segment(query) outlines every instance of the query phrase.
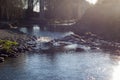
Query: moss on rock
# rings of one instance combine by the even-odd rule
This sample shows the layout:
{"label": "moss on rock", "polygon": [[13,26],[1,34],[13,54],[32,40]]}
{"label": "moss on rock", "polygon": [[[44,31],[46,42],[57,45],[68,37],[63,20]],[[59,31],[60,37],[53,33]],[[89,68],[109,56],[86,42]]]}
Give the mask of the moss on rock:
{"label": "moss on rock", "polygon": [[7,40],[0,40],[1,49],[5,50],[7,52],[12,52],[12,46],[17,46],[18,44],[18,43],[13,41]]}

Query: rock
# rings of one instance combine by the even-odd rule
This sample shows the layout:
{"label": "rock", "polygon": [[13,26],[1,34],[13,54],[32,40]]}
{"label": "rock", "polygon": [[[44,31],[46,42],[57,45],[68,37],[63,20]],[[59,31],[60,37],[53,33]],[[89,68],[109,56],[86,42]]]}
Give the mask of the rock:
{"label": "rock", "polygon": [[22,52],[22,48],[20,47],[16,48],[18,49],[18,52]]}
{"label": "rock", "polygon": [[89,36],[93,38],[96,38],[98,36],[90,32],[86,32],[85,35],[89,37]]}
{"label": "rock", "polygon": [[32,48],[28,48],[27,51],[32,51]]}
{"label": "rock", "polygon": [[38,37],[34,36],[32,37],[34,41],[38,39],[36,38]]}
{"label": "rock", "polygon": [[32,46],[24,45],[23,48],[24,51],[32,51],[33,48],[31,48],[35,46]]}
{"label": "rock", "polygon": [[87,42],[83,39],[80,39],[81,42],[85,43]]}
{"label": "rock", "polygon": [[40,51],[44,53],[49,53],[60,52],[64,51],[64,48],[61,46],[54,46],[50,47],[44,47],[40,48]]}
{"label": "rock", "polygon": [[18,52],[18,49],[16,48],[12,49],[16,52]]}
{"label": "rock", "polygon": [[33,36],[29,36],[30,40],[35,41],[37,40],[37,37]]}
{"label": "rock", "polygon": [[73,37],[81,39],[81,36],[80,36],[76,34],[71,34],[71,36],[75,36]]}
{"label": "rock", "polygon": [[34,41],[30,41],[26,43],[29,45],[34,45],[38,44]]}
{"label": "rock", "polygon": [[6,51],[2,49],[1,51],[0,49],[0,54],[7,54],[7,52]]}
{"label": "rock", "polygon": [[84,49],[80,48],[76,48],[75,52],[76,51],[77,52],[81,52],[86,51]]}
{"label": "rock", "polygon": [[19,55],[12,53],[11,53],[10,52],[9,57],[15,58]]}
{"label": "rock", "polygon": [[22,44],[21,46],[20,46],[16,49],[18,49],[18,53],[19,52],[22,53],[20,52],[25,52],[26,49],[25,48]]}
{"label": "rock", "polygon": [[1,50],[2,46],[0,43],[0,48]]}
{"label": "rock", "polygon": [[72,36],[67,36],[63,38],[63,41],[67,41],[72,39],[73,41],[74,39],[74,37]]}
{"label": "rock", "polygon": [[71,45],[67,45],[63,48],[66,50],[76,50],[76,49],[78,45],[76,44],[69,44]]}
{"label": "rock", "polygon": [[94,50],[99,50],[101,48],[97,47],[92,47],[89,49]]}
{"label": "rock", "polygon": [[72,35],[66,36],[61,39],[58,40],[62,41],[66,41],[73,40],[77,40],[78,42],[79,38],[78,36],[74,34],[75,35]]}
{"label": "rock", "polygon": [[51,42],[42,43],[46,46],[53,46],[54,41],[50,41]]}
{"label": "rock", "polygon": [[67,45],[71,44],[71,42],[62,41],[58,40],[59,41],[54,41],[50,42],[53,44],[50,44],[50,47],[63,47]]}
{"label": "rock", "polygon": [[8,57],[8,55],[6,54],[0,54],[0,57]]}
{"label": "rock", "polygon": [[4,57],[0,57],[0,62],[4,62]]}

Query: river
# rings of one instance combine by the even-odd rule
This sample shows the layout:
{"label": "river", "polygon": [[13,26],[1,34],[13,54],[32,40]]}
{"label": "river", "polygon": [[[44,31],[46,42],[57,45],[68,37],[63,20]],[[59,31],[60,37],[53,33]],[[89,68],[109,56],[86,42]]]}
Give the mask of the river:
{"label": "river", "polygon": [[[88,51],[82,52],[66,51],[68,52],[64,52],[46,53],[42,54],[44,53],[29,52],[25,54],[20,55],[18,58],[8,58],[5,62],[1,63],[0,64],[0,80],[120,80],[119,73],[120,75],[120,57],[118,56],[112,55],[108,53],[110,52],[96,51]],[[38,38],[41,37],[46,37],[44,38],[48,40],[50,39],[59,38],[63,36],[72,33],[70,32],[64,32],[58,31],[60,32],[54,30],[54,32],[49,30],[47,30],[47,28],[42,29],[38,26],[36,25],[33,27],[29,28],[21,27],[19,30],[32,35],[36,35]]]}

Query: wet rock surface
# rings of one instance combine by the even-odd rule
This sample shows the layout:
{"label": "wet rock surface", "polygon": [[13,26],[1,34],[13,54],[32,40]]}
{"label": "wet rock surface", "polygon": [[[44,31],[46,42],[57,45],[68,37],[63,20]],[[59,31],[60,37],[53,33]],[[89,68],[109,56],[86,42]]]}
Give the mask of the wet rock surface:
{"label": "wet rock surface", "polygon": [[37,41],[38,39],[37,37],[29,35],[23,33],[18,31],[16,32],[9,30],[0,30],[0,39],[3,40],[7,40],[14,41],[18,43],[20,43],[16,46],[12,46],[12,50],[14,51],[10,52],[7,52],[1,49],[2,47],[0,44],[0,62],[3,62],[6,57],[13,57],[13,58],[18,56],[21,53],[23,53],[27,51],[34,52],[36,52],[41,53],[39,52],[46,53],[52,53],[59,52],[70,51],[81,52],[91,50],[101,50],[110,51],[114,52],[115,55],[120,55],[120,43],[107,41],[96,35],[90,32],[88,32],[84,34],[80,35],[73,33],[70,34],[58,39],[54,39],[47,42],[41,42]]}
{"label": "wet rock surface", "polygon": [[0,62],[4,62],[4,57],[0,57]]}
{"label": "wet rock surface", "polygon": [[30,41],[35,42],[36,38],[35,36],[31,36],[18,31],[16,32],[15,32],[11,30],[0,30],[0,40],[9,41],[17,42],[19,44],[15,46],[11,46],[11,48],[9,48],[13,51],[8,51],[4,50],[2,44],[0,46],[0,62],[2,62],[6,59],[4,58],[10,57],[15,58],[16,57],[21,53],[23,53],[27,51],[31,51],[33,47],[34,44],[35,46],[35,43],[28,44],[28,42],[32,42]]}
{"label": "wet rock surface", "polygon": [[57,51],[61,51],[72,50],[78,52],[80,52],[88,50],[99,50],[110,51],[115,52],[117,50],[116,54],[120,54],[120,52],[117,51],[120,50],[120,43],[107,41],[96,35],[90,32],[85,33],[84,35],[80,35],[74,34],[75,33],[66,36],[62,38],[58,39],[51,40],[50,42],[44,43],[44,46],[50,47],[46,49],[41,49],[41,51],[45,52],[45,51],[47,52],[51,50]]}

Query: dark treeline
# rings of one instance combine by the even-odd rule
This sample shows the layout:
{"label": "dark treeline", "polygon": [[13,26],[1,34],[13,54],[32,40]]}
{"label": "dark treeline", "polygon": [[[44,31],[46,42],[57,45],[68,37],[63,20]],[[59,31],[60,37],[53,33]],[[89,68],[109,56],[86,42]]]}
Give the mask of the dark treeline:
{"label": "dark treeline", "polygon": [[[77,10],[78,8],[77,4],[78,0],[61,0],[63,1],[59,0],[61,1],[57,0],[11,0],[13,1],[9,0],[0,0],[0,19],[7,19],[9,20],[18,18],[31,17],[38,15],[41,17],[39,18],[55,19],[74,19],[78,18]],[[39,12],[40,13],[36,14],[35,13],[33,10],[36,5],[37,4],[39,3]]]}
{"label": "dark treeline", "polygon": [[[119,31],[120,29],[120,12],[119,8],[120,2],[119,0],[98,0],[98,1],[95,5],[91,4],[86,0],[0,0],[0,19],[3,20],[14,20],[23,18],[22,19],[22,20],[28,18],[33,18],[38,20],[42,20],[43,19],[47,21],[56,20],[64,21],[65,20],[73,20],[77,21],[77,25],[76,23],[78,29],[76,29],[76,32],[85,31],[90,31],[106,37],[110,39],[116,39],[114,38],[120,39]],[[39,4],[39,12],[34,12],[34,9],[37,4]]]}

